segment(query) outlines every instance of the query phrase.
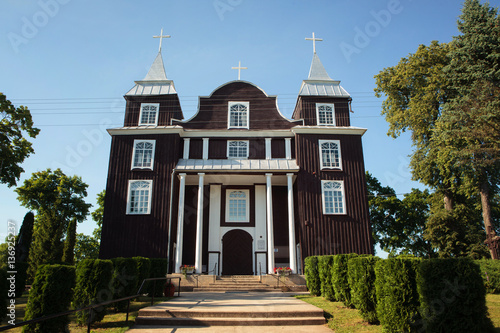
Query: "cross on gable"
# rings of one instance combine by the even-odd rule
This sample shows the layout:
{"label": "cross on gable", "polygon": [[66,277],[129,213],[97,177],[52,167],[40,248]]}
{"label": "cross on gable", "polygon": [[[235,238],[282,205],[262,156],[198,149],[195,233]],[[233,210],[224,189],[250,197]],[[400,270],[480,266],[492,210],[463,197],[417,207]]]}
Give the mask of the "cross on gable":
{"label": "cross on gable", "polygon": [[241,69],[249,69],[246,67],[241,67],[241,61],[239,61],[239,63],[238,67],[232,67],[232,69],[238,69],[238,80],[240,80]]}
{"label": "cross on gable", "polygon": [[316,53],[316,41],[323,41],[323,39],[319,38],[315,38],[315,35],[313,31],[312,36],[312,38],[305,38],[305,40],[312,40],[313,42],[313,52]]}
{"label": "cross on gable", "polygon": [[162,27],[161,32],[159,36],[153,36],[153,38],[160,38],[159,48],[159,52],[161,52],[162,43],[162,39],[165,38],[169,38],[172,36],[168,35],[163,35],[163,29]]}

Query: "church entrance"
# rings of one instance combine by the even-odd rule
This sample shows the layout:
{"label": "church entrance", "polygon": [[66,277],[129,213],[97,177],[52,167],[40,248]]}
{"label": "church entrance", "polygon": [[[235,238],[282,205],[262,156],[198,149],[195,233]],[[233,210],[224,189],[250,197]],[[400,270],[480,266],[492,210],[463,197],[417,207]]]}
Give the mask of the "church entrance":
{"label": "church entrance", "polygon": [[250,234],[242,230],[236,229],[228,232],[222,237],[222,247],[223,275],[253,275],[252,262],[252,246],[253,240]]}

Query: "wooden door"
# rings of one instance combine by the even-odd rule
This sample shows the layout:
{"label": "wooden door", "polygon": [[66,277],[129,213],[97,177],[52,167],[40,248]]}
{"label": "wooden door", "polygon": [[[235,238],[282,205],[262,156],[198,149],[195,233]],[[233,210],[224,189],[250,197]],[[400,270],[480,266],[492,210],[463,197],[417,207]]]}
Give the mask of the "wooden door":
{"label": "wooden door", "polygon": [[222,250],[223,270],[222,275],[253,275],[252,262],[252,244],[253,240],[250,234],[242,230],[236,229],[228,232],[223,236],[222,242],[223,252]]}

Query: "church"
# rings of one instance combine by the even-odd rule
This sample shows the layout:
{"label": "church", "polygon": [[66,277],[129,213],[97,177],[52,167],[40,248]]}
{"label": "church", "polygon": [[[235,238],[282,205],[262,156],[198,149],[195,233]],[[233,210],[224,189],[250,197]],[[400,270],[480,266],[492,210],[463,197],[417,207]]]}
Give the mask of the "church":
{"label": "church", "polygon": [[125,94],[126,105],[123,127],[108,129],[112,139],[111,145],[102,230],[100,258],[128,257],[169,258],[169,272],[180,273],[183,265],[194,266],[197,274],[234,275],[251,275],[272,274],[275,267],[290,267],[293,273],[302,274],[304,258],[313,255],[349,253],[373,254],[362,145],[362,137],[367,129],[351,126],[350,119],[352,97],[339,83],[328,75],[316,52],[317,38],[312,34],[313,55],[308,78],[301,83],[291,120],[287,119],[279,110],[276,96],[269,95],[254,83],[240,80],[241,62],[238,67],[238,79],[219,86],[207,96],[199,96],[198,112],[191,119],[184,119],[179,97],[172,80],[167,78],[161,52],[161,40],[170,36],[160,35],[160,49],[148,73]]}

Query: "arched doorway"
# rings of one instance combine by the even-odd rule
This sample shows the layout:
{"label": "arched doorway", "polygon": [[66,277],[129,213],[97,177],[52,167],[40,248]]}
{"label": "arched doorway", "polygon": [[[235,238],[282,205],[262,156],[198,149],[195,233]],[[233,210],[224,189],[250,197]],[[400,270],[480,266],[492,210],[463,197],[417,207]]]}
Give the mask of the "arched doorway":
{"label": "arched doorway", "polygon": [[223,275],[253,275],[252,262],[252,246],[253,240],[250,234],[245,231],[238,229],[227,232],[222,239],[222,247]]}

